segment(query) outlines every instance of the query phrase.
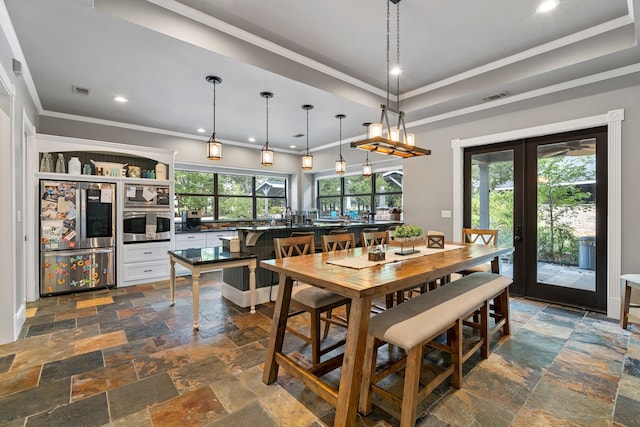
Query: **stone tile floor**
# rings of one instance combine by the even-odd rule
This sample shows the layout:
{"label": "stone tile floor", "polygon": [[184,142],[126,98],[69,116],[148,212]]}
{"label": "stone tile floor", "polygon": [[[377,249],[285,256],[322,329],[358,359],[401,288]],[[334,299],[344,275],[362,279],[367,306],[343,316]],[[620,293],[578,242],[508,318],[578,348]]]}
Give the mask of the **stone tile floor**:
{"label": "stone tile floor", "polygon": [[[28,318],[18,342],[0,346],[0,426],[314,426],[332,425],[334,409],[281,370],[277,383],[268,386],[262,383],[261,374],[270,327],[273,304],[263,304],[255,315],[221,298],[219,272],[204,275],[201,293],[201,330],[197,333],[192,332],[191,290],[186,278],[178,281],[176,306],[168,306],[168,284],[163,282],[120,289],[95,291],[42,299],[28,305]],[[621,330],[617,323],[598,314],[515,298],[511,299],[512,336],[497,340],[488,359],[473,356],[465,365],[463,388],[457,391],[446,383],[431,394],[419,412],[418,426],[578,426],[640,426],[640,327],[631,324],[630,331]],[[358,426],[398,426],[397,418],[376,406],[370,416],[358,418]],[[285,343],[287,351],[299,353],[301,360],[309,355],[309,348],[293,335]],[[437,363],[439,355],[427,354],[426,360]],[[338,380],[337,371],[328,375],[329,383]],[[307,323],[299,315],[295,321],[301,327]],[[333,340],[343,332],[332,328]]]}

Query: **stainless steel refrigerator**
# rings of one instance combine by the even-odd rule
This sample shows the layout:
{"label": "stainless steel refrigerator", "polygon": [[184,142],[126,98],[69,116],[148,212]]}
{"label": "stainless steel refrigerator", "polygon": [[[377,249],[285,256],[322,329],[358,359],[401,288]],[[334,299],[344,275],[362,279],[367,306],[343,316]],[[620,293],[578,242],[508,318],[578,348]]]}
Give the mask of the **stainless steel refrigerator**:
{"label": "stainless steel refrigerator", "polygon": [[40,180],[40,257],[41,261],[40,292],[41,296],[115,286],[115,184],[108,183]]}

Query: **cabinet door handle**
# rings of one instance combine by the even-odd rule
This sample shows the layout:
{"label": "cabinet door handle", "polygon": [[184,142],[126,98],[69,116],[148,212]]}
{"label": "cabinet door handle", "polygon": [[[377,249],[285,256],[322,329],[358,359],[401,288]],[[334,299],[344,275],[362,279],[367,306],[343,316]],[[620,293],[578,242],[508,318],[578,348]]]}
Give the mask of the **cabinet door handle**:
{"label": "cabinet door handle", "polygon": [[152,252],[144,252],[145,255],[148,255],[154,253]]}
{"label": "cabinet door handle", "polygon": [[187,239],[195,239],[195,236],[188,236]]}
{"label": "cabinet door handle", "polygon": [[145,270],[142,272],[151,272],[154,270],[150,269],[149,270]]}

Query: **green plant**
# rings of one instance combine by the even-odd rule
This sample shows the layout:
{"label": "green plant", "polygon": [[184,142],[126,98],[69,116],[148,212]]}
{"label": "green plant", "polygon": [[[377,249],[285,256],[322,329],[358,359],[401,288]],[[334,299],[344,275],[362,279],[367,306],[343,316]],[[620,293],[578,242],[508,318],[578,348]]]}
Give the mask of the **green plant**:
{"label": "green plant", "polygon": [[413,225],[399,225],[395,230],[394,234],[394,238],[401,238],[418,237],[423,235],[423,231],[422,231],[421,227]]}

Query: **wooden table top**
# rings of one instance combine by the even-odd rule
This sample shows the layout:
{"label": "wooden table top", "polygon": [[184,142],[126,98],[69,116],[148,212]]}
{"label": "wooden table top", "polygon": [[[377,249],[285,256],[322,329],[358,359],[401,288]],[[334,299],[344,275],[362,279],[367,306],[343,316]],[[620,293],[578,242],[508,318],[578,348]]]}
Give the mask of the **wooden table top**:
{"label": "wooden table top", "polygon": [[475,265],[490,261],[497,256],[511,252],[512,248],[501,248],[497,246],[453,243],[465,247],[376,266],[357,269],[326,263],[333,258],[342,258],[346,256],[360,256],[367,253],[367,248],[358,248],[332,253],[319,253],[308,255],[260,261],[260,266],[290,277],[294,280],[312,284],[350,298],[361,298],[365,296],[377,297],[439,278]]}

